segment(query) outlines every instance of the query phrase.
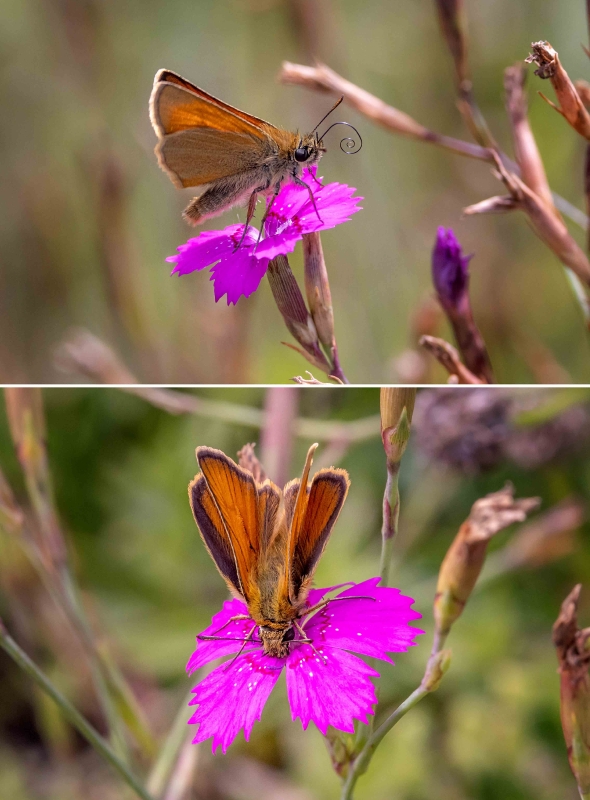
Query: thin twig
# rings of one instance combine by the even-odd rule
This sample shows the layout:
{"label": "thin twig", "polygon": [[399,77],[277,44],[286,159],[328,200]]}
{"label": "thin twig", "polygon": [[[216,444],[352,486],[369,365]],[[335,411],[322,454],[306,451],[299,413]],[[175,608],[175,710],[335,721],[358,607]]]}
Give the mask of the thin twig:
{"label": "thin twig", "polygon": [[[99,339],[86,331],[76,331],[72,339],[66,340],[59,350],[61,368],[71,373],[84,375],[99,383],[109,383],[108,377],[114,373],[126,376],[126,380],[113,387],[137,396],[149,403],[171,414],[191,414],[247,427],[264,428],[266,415],[263,410],[232,402],[206,399],[197,395],[177,390],[139,385],[134,375],[128,371],[114,351]],[[298,438],[325,441],[344,439],[352,443],[363,441],[379,435],[380,416],[375,415],[350,422],[341,422],[300,417],[294,421],[294,433]]]}
{"label": "thin twig", "polygon": [[457,350],[452,345],[440,338],[426,335],[421,337],[419,344],[434,356],[449,373],[450,379],[454,379],[454,383],[467,384],[483,384],[484,382],[475,376],[460,360]]}

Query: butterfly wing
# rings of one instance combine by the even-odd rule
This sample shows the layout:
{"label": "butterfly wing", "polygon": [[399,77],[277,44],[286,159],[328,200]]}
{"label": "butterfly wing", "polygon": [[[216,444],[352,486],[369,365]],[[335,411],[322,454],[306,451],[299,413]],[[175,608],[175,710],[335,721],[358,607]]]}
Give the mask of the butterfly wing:
{"label": "butterfly wing", "polygon": [[174,84],[181,87],[208,102],[213,104],[248,123],[258,129],[262,126],[264,126],[274,130],[274,126],[262,119],[246,113],[234,107],[207,93],[179,75],[169,70],[162,69],[155,75],[154,86],[154,91],[159,84],[166,83]]}
{"label": "butterfly wing", "polygon": [[206,128],[196,128],[166,135],[159,141],[155,151],[160,165],[178,188],[205,186],[220,179],[255,169],[265,155],[265,143],[246,134],[237,132],[217,131]]}
{"label": "butterfly wing", "polygon": [[301,601],[309,588],[318,562],[323,552],[346,497],[350,483],[346,470],[332,468],[319,470],[308,485],[308,478],[312,458],[316,445],[309,451],[301,480],[293,481],[284,488],[284,499],[287,522],[289,526],[288,549],[288,558],[290,581],[289,593],[292,601]]}
{"label": "butterfly wing", "polygon": [[[257,564],[272,535],[280,504],[280,491],[269,480],[258,486],[251,473],[236,464],[221,451],[206,447],[198,447],[197,459],[202,472],[190,486],[198,486],[200,494],[193,489],[191,499],[194,515],[204,540],[219,570],[230,586],[237,590],[248,603],[253,599]],[[233,572],[230,564],[229,553],[233,556]],[[199,487],[201,479],[205,486],[205,492]]]}
{"label": "butterfly wing", "polygon": [[237,110],[202,91],[172,73],[164,72],[165,76],[174,76],[174,81],[156,79],[150,100],[150,119],[159,138],[156,153],[160,165],[177,187],[203,186],[223,178],[242,173],[257,167],[269,153],[269,138],[266,131],[277,130],[267,123]]}
{"label": "butterfly wing", "polygon": [[218,509],[208,488],[204,476],[199,473],[189,485],[189,500],[194,517],[205,545],[220,573],[228,585],[233,594],[244,596],[241,580],[238,571],[236,559],[232,543]]}

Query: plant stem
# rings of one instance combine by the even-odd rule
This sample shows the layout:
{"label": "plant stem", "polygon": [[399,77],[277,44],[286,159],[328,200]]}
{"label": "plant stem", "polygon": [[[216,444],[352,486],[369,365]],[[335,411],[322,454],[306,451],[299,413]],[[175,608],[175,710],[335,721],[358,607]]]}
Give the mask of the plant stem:
{"label": "plant stem", "polygon": [[381,585],[387,587],[392,557],[394,540],[398,530],[400,505],[399,486],[399,476],[400,462],[387,463],[387,477],[383,501],[382,545],[380,567]]}
{"label": "plant stem", "polygon": [[148,776],[146,784],[149,791],[156,797],[160,797],[164,790],[171,771],[178,757],[183,744],[187,736],[187,713],[188,703],[192,696],[192,687],[181,704],[155,762]]}
{"label": "plant stem", "polygon": [[137,778],[115,753],[108,743],[61,692],[57,689],[49,679],[9,635],[0,622],[0,646],[31,679],[47,694],[54,700],[66,718],[79,732],[111,765],[142,800],[155,800],[141,784]]}
{"label": "plant stem", "polygon": [[342,791],[341,800],[351,800],[353,796],[353,791],[359,777],[366,769],[378,744],[395,724],[430,691],[421,684],[407,699],[403,701],[369,738],[366,744],[352,764]]}

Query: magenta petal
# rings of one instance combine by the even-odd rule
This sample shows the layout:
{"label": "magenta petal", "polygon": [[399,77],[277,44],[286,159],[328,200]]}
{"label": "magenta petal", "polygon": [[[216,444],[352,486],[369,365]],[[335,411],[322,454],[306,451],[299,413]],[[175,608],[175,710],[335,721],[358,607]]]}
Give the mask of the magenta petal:
{"label": "magenta petal", "polygon": [[360,659],[349,653],[316,643],[316,650],[305,644],[294,647],[287,659],[287,691],[293,720],[300,716],[304,730],[312,720],[325,736],[328,725],[347,732],[354,732],[354,718],[366,724],[377,701],[375,690],[370,678],[380,675]]}
{"label": "magenta petal", "polygon": [[213,736],[212,748],[213,753],[219,745],[224,753],[243,727],[245,740],[248,740],[255,721],[260,719],[263,707],[282,671],[284,660],[262,655],[262,651],[244,652],[231,666],[224,664],[214,670],[192,690],[195,696],[188,705],[198,705],[188,724],[200,724],[192,743],[199,743]]}
{"label": "magenta petal", "polygon": [[216,303],[226,294],[228,304],[235,304],[241,296],[248,297],[257,289],[268,268],[269,258],[256,258],[247,248],[238,250],[212,267],[211,272],[211,279],[214,283],[214,293]]}
{"label": "magenta petal", "polygon": [[[165,260],[175,264],[171,274],[185,275],[195,271],[201,270],[233,252],[241,239],[244,229],[244,225],[231,225],[222,230],[204,231],[177,248],[177,254]],[[256,242],[258,232],[250,226],[242,244],[243,248]]]}
{"label": "magenta petal", "polygon": [[[224,602],[222,610],[213,616],[211,624],[200,634],[224,637],[217,640],[197,640],[197,648],[191,656],[186,668],[188,673],[192,674],[195,670],[216,659],[229,654],[237,653],[242,646],[243,640],[247,637],[254,625],[252,619],[228,622],[232,617],[243,614],[248,614],[248,610],[245,604],[237,599]],[[255,632],[254,637],[258,640]]]}
{"label": "magenta petal", "polygon": [[411,608],[414,599],[401,594],[398,589],[378,586],[379,578],[375,577],[339,593],[338,598],[367,596],[367,599],[335,599],[311,617],[305,626],[306,633],[318,647],[324,642],[332,646],[392,662],[387,653],[404,651],[416,644],[415,637],[424,632],[409,625],[410,621],[418,619],[422,616]]}

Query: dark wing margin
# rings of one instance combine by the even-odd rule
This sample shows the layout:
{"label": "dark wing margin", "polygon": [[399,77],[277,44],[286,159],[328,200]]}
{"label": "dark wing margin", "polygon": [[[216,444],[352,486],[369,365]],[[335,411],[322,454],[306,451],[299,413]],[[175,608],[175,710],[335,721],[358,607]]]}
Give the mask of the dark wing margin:
{"label": "dark wing margin", "polygon": [[208,489],[204,476],[199,473],[189,485],[189,500],[194,518],[206,547],[210,554],[220,573],[232,591],[243,596],[243,591],[238,573],[235,555],[218,510]]}
{"label": "dark wing margin", "polygon": [[290,572],[292,593],[296,598],[303,589],[308,589],[317,564],[325,548],[332,530],[345,500],[349,486],[348,474],[344,469],[322,469],[314,476],[307,494],[307,501],[303,517],[296,530],[292,531],[293,538],[290,549]]}

